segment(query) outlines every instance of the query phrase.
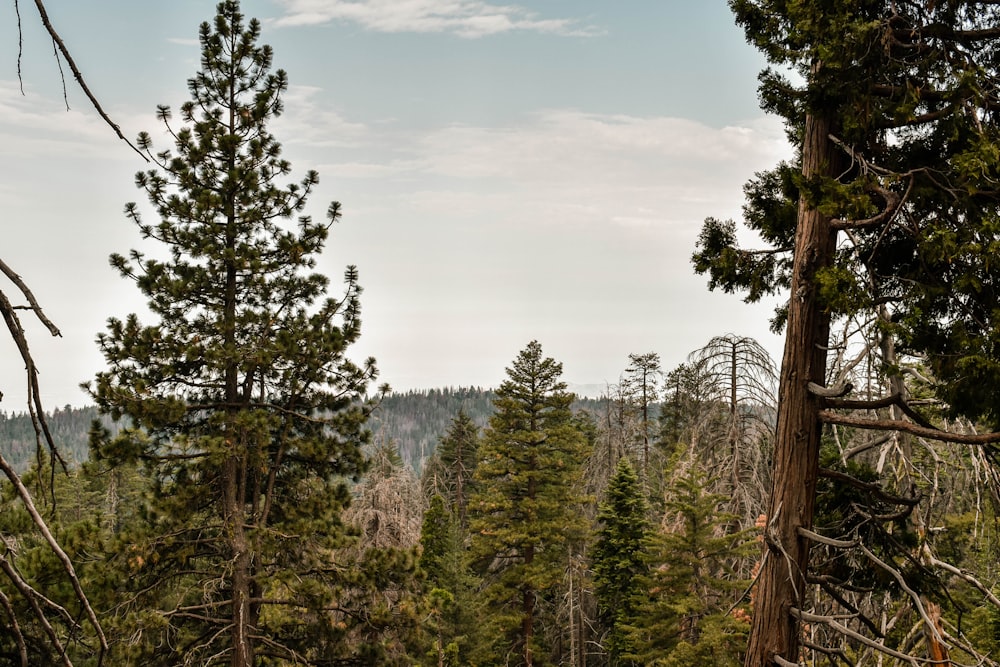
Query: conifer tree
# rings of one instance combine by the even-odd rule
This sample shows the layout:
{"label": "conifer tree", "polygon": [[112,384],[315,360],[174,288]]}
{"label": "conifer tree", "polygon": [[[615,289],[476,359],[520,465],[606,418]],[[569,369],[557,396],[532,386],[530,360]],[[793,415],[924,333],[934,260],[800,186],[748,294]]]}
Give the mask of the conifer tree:
{"label": "conifer tree", "polygon": [[135,177],[160,221],[148,224],[132,202],[125,209],[144,240],[158,242],[157,252],[112,256],[112,265],[145,295],[153,322],[144,325],[136,314],[112,319],[97,341],[109,367],[87,388],[102,411],[132,424],[114,437],[97,428],[92,440],[93,455],[113,463],[139,461],[154,490],[141,521],[123,534],[122,566],[131,573],[122,606],[141,642],[127,649],[146,664],[257,665],[262,659],[318,665],[325,650],[343,636],[345,620],[333,613],[343,564],[335,561],[346,538],[338,516],[350,497],[345,482],[365,470],[361,446],[367,441],[364,387],[376,374],[373,359],[358,367],[344,355],[360,333],[357,271],[349,267],[342,297],[327,298],[328,278],[311,271],[341,208],[330,204],[327,221],[317,222],[302,213],[318,177],[310,170],[299,184],[278,184],[291,170],[267,124],[280,114],[288,77],[282,70],[271,71],[272,50],[258,43],[260,22],[245,23],[237,0],[220,2],[214,22],[200,25],[201,68],[188,83],[191,99],[179,108],[184,127],[176,128],[167,105],[157,112],[176,149],[154,153],[148,133],[138,140],[156,167]]}
{"label": "conifer tree", "polygon": [[637,475],[626,456],[619,460],[614,476],[609,481],[606,500],[601,504],[598,515],[601,525],[591,555],[599,618],[607,632],[604,647],[608,651],[612,667],[637,664],[623,659],[622,655],[633,651],[624,628],[636,622],[643,576],[647,569],[645,549],[650,527],[647,518],[648,507]]}
{"label": "conifer tree", "polygon": [[426,625],[430,636],[429,648],[424,652],[422,664],[444,666],[469,664],[478,646],[479,607],[475,598],[476,579],[469,569],[464,533],[442,495],[436,493],[431,499],[422,525],[420,567],[425,576],[425,601],[429,611]]}
{"label": "conifer tree", "polygon": [[489,623],[497,642],[493,652],[497,663],[526,666],[545,664],[550,647],[537,631],[543,602],[549,602],[561,581],[570,543],[583,537],[583,526],[574,506],[580,501],[574,490],[586,452],[586,438],[574,424],[570,406],[573,398],[560,378],[563,365],[543,355],[540,343],[532,340],[507,370],[508,377],[497,391],[496,410],[483,437],[476,474],[477,490],[470,502],[470,526],[473,556],[481,563],[487,578],[483,596],[490,613]]}
{"label": "conifer tree", "polygon": [[462,528],[466,528],[468,500],[471,492],[473,475],[477,462],[477,455],[479,444],[479,428],[463,409],[460,409],[439,444],[431,460],[424,470],[425,485],[444,495]]}
{"label": "conifer tree", "polygon": [[[1000,102],[1000,6],[969,0],[862,0],[847,3],[780,0],[729,0],[748,41],[762,51],[774,67],[761,74],[760,97],[765,109],[782,116],[798,153],[794,164],[782,163],[748,183],[745,221],[767,245],[757,251],[740,248],[734,222],[706,219],[693,260],[697,271],[709,274],[710,286],[743,291],[750,302],[777,291],[788,295],[774,323],[786,331],[779,390],[765,560],[760,575],[746,667],[767,667],[799,660],[809,575],[822,428],[825,422],[882,431],[922,428],[921,437],[957,441],[911,408],[901,383],[890,397],[845,397],[852,387],[828,374],[832,325],[840,315],[875,324],[876,335],[889,335],[901,355],[917,355],[934,376],[933,391],[947,406],[947,415],[1000,425],[995,389],[1000,382],[998,273],[993,254],[1000,240],[996,203],[1000,194],[1000,125],[996,111]],[[904,416],[887,420],[862,417],[863,411],[880,409],[886,400]],[[1000,434],[980,434],[975,444],[998,441]],[[900,366],[889,356],[880,362],[889,370]],[[798,74],[794,82],[782,73],[793,70]]]}
{"label": "conifer tree", "polygon": [[643,582],[647,598],[640,606],[633,625],[627,628],[629,651],[624,656],[637,664],[673,666],[704,664],[735,666],[741,662],[740,653],[749,630],[745,609],[739,609],[734,603],[750,582],[739,579],[733,566],[737,559],[757,548],[748,531],[729,533],[724,527],[734,519],[733,515],[720,510],[728,498],[707,492],[711,481],[695,467],[678,477],[669,492],[662,532],[653,535],[648,544],[649,571]]}

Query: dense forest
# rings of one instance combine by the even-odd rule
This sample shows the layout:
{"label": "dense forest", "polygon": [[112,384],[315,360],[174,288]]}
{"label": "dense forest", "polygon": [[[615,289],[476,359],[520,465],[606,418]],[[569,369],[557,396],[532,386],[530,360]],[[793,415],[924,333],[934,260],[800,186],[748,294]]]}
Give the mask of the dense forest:
{"label": "dense forest", "polygon": [[772,324],[787,335],[780,369],[756,340],[722,331],[672,369],[653,351],[631,353],[602,399],[577,399],[562,380],[562,365],[531,340],[510,363],[500,387],[395,393],[378,380],[376,360],[355,361],[349,352],[361,334],[361,290],[356,267],[347,267],[339,290],[314,269],[341,208],[332,201],[322,222],[304,212],[319,176],[310,171],[296,183],[268,123],[281,113],[287,79],[236,0],[226,0],[200,29],[201,66],[177,115],[165,105],[156,110],[174,149],[156,150],[148,133],[135,143],[150,165],[135,178],[152,211],[128,203],[126,218],[164,252],[113,254],[110,263],[147,299],[148,317],[111,318],[97,340],[106,365],[85,388],[95,407],[41,411],[36,376],[17,310],[44,317],[23,281],[0,262],[28,304],[16,307],[2,294],[0,308],[27,368],[30,398],[27,415],[0,415],[0,665],[357,665],[598,666],[1000,665],[1000,415],[994,398],[1000,382],[1000,281],[992,256],[1000,246],[1000,48],[1000,11],[992,3],[872,1],[845,4],[731,0],[737,22],[776,68],[761,75],[761,102],[784,119],[798,154],[748,183],[744,222],[764,245],[757,251],[740,247],[736,222],[707,219],[691,259],[713,288],[742,292],[748,300],[786,294]]}

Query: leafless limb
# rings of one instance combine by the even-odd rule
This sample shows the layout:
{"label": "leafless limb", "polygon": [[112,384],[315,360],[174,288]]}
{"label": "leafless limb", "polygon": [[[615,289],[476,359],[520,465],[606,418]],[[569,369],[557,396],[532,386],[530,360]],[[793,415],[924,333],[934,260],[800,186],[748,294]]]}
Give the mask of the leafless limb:
{"label": "leafless limb", "polygon": [[871,430],[878,430],[887,431],[892,430],[905,432],[929,439],[958,444],[981,445],[1000,443],[1000,432],[993,432],[981,434],[967,434],[950,432],[935,428],[930,428],[907,421],[888,419],[870,419],[837,413],[831,410],[821,410],[818,414],[819,418],[826,423],[842,425]]}
{"label": "leafless limb", "polygon": [[[58,57],[61,53],[79,86],[104,122],[113,129],[117,136],[148,162],[148,158],[129,140],[125,137],[120,128],[104,110],[90,89],[65,44],[51,23],[42,0],[34,0],[37,9],[42,23],[53,42],[54,48],[58,48],[57,62],[60,62]],[[18,76],[21,80],[20,62],[21,58],[21,46],[22,42],[20,16],[17,0],[14,1],[18,14],[19,48],[18,63]],[[63,85],[64,99],[66,95],[65,80]]]}
{"label": "leafless limb", "polygon": [[0,556],[0,568],[31,606],[36,618],[48,636],[54,648],[61,658],[64,667],[73,667],[68,657],[64,646],[44,611],[39,604],[40,594],[24,581],[5,557]]}
{"label": "leafless limb", "polygon": [[101,648],[98,662],[99,666],[108,647],[106,637],[95,613],[81,585],[71,560],[55,539],[43,518],[36,508],[28,490],[19,477],[4,457],[0,453],[0,467],[11,482],[35,525],[44,538],[50,549],[58,558],[67,577],[70,581],[77,598],[84,610],[89,622],[97,634]]}
{"label": "leafless limb", "polygon": [[915,667],[919,667],[921,661],[914,657],[890,648],[863,635],[853,630],[839,622],[839,617],[830,615],[820,615],[806,612],[793,607],[789,611],[793,617],[804,622],[822,624],[826,625],[837,632],[875,650],[903,661]]}
{"label": "leafless limb", "polygon": [[10,622],[10,631],[13,633],[19,656],[22,667],[29,667],[27,646],[16,615],[8,597],[0,590],[0,606],[2,606],[8,617]]}

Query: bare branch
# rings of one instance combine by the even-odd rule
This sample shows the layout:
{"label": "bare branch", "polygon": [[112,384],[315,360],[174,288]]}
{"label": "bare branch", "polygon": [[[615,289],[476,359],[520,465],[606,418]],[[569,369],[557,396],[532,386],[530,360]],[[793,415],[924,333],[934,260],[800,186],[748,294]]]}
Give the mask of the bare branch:
{"label": "bare branch", "polygon": [[905,421],[888,419],[868,419],[839,414],[830,410],[820,410],[818,416],[825,423],[845,425],[871,430],[889,430],[902,431],[930,439],[958,444],[979,445],[991,444],[1000,442],[1000,432],[994,432],[982,434],[969,434],[953,433],[934,428],[929,428]]}
{"label": "bare branch", "polygon": [[0,467],[14,487],[37,529],[42,535],[52,551],[58,558],[67,577],[70,581],[74,591],[99,639],[101,648],[99,664],[103,655],[108,649],[108,642],[98,619],[81,585],[71,560],[55,539],[43,518],[35,506],[30,494],[19,477],[4,457],[0,453]]}
{"label": "bare branch", "polygon": [[125,137],[120,128],[107,114],[89,88],[63,41],[50,22],[47,12],[42,0],[34,0],[44,27],[68,65],[81,89],[84,93],[100,116],[115,132],[117,136],[148,162],[148,158],[129,140]]}
{"label": "bare branch", "polygon": [[27,300],[31,309],[54,337],[61,337],[61,333],[57,327],[51,322],[45,314],[31,291],[24,282],[22,278],[8,265],[0,258],[0,271],[17,286]]}
{"label": "bare branch", "polygon": [[859,633],[838,622],[837,618],[832,616],[813,614],[793,607],[788,610],[794,618],[809,623],[820,623],[875,650],[906,662],[915,667],[919,667],[920,661],[914,657],[890,648]]}
{"label": "bare branch", "polygon": [[824,387],[814,382],[810,381],[807,386],[809,392],[817,396],[828,398],[836,398],[844,396],[853,390],[853,385],[849,382],[842,384],[829,387]]}

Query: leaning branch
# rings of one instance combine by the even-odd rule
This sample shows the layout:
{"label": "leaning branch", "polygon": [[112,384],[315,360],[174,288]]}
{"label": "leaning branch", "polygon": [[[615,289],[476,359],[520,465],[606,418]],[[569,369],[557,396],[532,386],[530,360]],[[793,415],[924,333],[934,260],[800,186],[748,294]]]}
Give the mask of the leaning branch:
{"label": "leaning branch", "polygon": [[96,614],[84,592],[71,560],[58,543],[41,515],[35,506],[30,494],[18,475],[4,457],[0,453],[0,468],[14,487],[35,525],[44,538],[52,552],[57,556],[67,577],[70,581],[77,598],[82,606],[91,625],[97,634],[101,648],[101,655],[98,661],[99,665],[104,654],[108,649],[108,642]]}

